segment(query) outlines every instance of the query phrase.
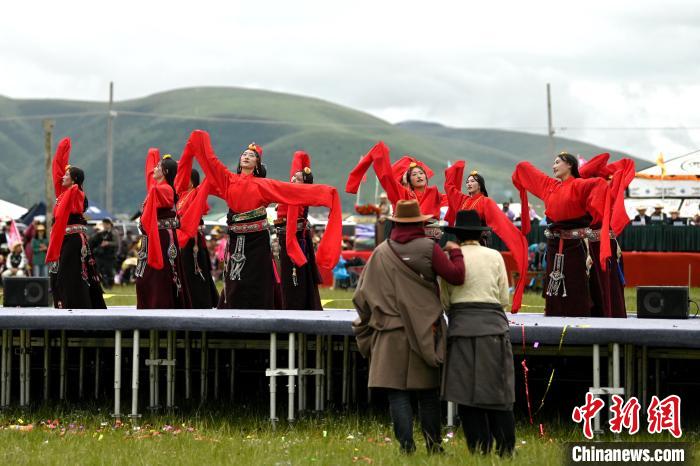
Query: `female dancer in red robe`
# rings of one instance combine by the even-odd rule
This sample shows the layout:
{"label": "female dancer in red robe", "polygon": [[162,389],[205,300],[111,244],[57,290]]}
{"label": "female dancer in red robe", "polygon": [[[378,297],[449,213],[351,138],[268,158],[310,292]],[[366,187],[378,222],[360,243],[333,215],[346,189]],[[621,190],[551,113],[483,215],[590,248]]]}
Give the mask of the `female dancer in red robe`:
{"label": "female dancer in red robe", "polygon": [[[600,250],[600,243],[594,242],[590,243],[594,271],[591,275],[591,288],[595,305],[593,315],[605,317],[626,315],[625,310],[626,306],[624,296],[624,269],[622,259],[622,253],[616,239],[630,222],[624,203],[625,191],[634,178],[635,174],[635,167],[633,159],[625,158],[609,163],[609,154],[605,153],[592,158],[579,169],[582,178],[600,178],[609,182],[611,201],[611,219],[610,224],[613,234],[610,239],[612,256],[608,263],[608,267],[604,271],[599,265],[598,257]],[[610,310],[619,310],[611,314]]]}
{"label": "female dancer in red robe", "polygon": [[[577,158],[567,153],[563,153],[556,157],[552,169],[555,178],[549,177],[528,162],[521,162],[517,165],[512,177],[514,185],[520,192],[522,207],[521,221],[523,234],[529,233],[530,222],[527,190],[545,202],[545,214],[548,220],[547,239],[547,272],[544,286],[545,314],[561,316],[592,316],[604,303],[594,303],[595,294],[591,292],[589,275],[592,263],[591,250],[599,247],[599,262],[602,270],[607,270],[610,256],[610,207],[611,197],[607,183],[601,179],[582,179],[579,174]],[[603,315],[614,317],[626,317],[625,308],[602,309]]]}
{"label": "female dancer in red robe", "polygon": [[[322,310],[318,285],[322,282],[316,263],[311,233],[307,219],[308,213],[308,208],[300,209],[296,206],[290,207],[284,204],[279,204],[277,208],[277,218],[275,222],[280,248],[280,266],[282,290],[284,298],[285,309],[296,310]],[[295,183],[313,184],[313,175],[311,171],[311,162],[307,153],[302,151],[296,151],[293,158],[290,171],[290,182]],[[298,267],[292,261],[287,253],[286,242],[287,224],[296,217],[297,240],[305,255],[307,262],[304,266]]]}
{"label": "female dancer in red robe", "polygon": [[217,306],[218,298],[218,293],[211,274],[212,266],[205,238],[200,228],[203,224],[202,216],[208,214],[209,206],[205,199],[209,196],[210,186],[206,179],[200,185],[200,176],[198,171],[192,168],[193,154],[186,150],[178,162],[174,185],[178,198],[176,205],[177,214],[180,221],[180,227],[177,231],[178,240],[184,272],[183,279],[187,282],[191,299],[192,309],[210,309]]}
{"label": "female dancer in red robe", "polygon": [[178,165],[168,154],[161,159],[158,149],[151,148],[148,153],[145,166],[146,195],[140,220],[140,227],[143,233],[141,240],[141,248],[138,254],[138,262],[135,273],[136,279],[137,309],[156,309],[191,308],[191,302],[187,283],[184,279],[184,274],[176,231],[179,225],[175,209],[177,198],[174,185]]}
{"label": "female dancer in red robe", "polygon": [[[342,228],[340,201],[336,188],[325,185],[292,184],[264,178],[265,169],[261,162],[262,148],[252,143],[241,155],[236,173],[231,172],[216,157],[207,132],[196,130],[192,134],[185,149],[194,153],[207,178],[217,192],[227,203],[230,209],[228,217],[229,237],[225,269],[225,286],[218,306],[223,308],[275,309],[274,291],[276,280],[269,235],[266,208],[270,203],[282,203],[292,206],[324,206],[330,208],[328,225],[318,249],[316,259],[320,267],[333,268],[340,255]],[[307,260],[296,239],[296,221],[287,224],[286,239],[287,253],[298,267],[304,265]],[[291,207],[287,215],[296,218],[297,214],[291,214]]]}
{"label": "female dancer in red robe", "polygon": [[90,249],[87,234],[87,223],[83,215],[88,206],[88,201],[83,191],[84,173],[80,168],[69,165],[71,142],[69,138],[64,138],[59,144],[53,161],[52,172],[56,201],[53,213],[53,222],[46,259],[48,265],[54,304],[56,308],[86,309],[93,308],[106,309],[95,261]]}
{"label": "female dancer in red robe", "polygon": [[[445,195],[440,193],[437,187],[428,185],[428,180],[434,174],[426,164],[406,155],[392,166],[390,162],[390,154],[389,149],[381,140],[363,157],[355,168],[350,172],[346,185],[346,192],[356,194],[364,176],[368,169],[372,165],[381,185],[385,191],[394,209],[398,200],[418,199],[422,215],[432,215],[435,220],[440,220],[440,207],[448,204]],[[406,186],[402,184],[401,179],[405,180]]]}
{"label": "female dancer in red robe", "polygon": [[524,287],[526,281],[528,266],[528,246],[527,239],[512,223],[492,199],[488,197],[484,178],[475,171],[471,172],[467,179],[467,194],[462,194],[461,187],[465,165],[464,161],[460,161],[445,170],[445,181],[444,188],[448,199],[449,209],[445,217],[449,225],[453,226],[457,211],[463,210],[476,210],[483,224],[489,226],[501,239],[512,254],[517,265],[520,276],[515,288],[511,310],[514,314],[520,309]]}

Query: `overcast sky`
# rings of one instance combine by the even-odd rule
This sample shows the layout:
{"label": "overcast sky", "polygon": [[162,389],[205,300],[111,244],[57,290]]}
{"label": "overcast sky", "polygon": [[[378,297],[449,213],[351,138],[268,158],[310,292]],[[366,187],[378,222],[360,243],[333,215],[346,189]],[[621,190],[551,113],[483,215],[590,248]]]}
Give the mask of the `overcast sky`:
{"label": "overcast sky", "polygon": [[[584,140],[652,159],[662,150],[667,158],[700,148],[700,7],[697,1],[690,1],[478,2],[353,0],[213,2],[206,0],[191,2],[132,1],[106,2],[64,0],[52,2],[4,2],[0,19],[0,95],[16,98],[61,98],[105,100],[110,79],[114,81],[116,100],[140,97],[172,88],[206,85],[252,87],[313,96],[363,110],[393,122],[409,119],[430,120],[457,127],[529,128],[537,132],[546,132],[546,82],[552,85],[554,123],[560,136]],[[630,130],[639,127],[685,127],[689,129]]]}

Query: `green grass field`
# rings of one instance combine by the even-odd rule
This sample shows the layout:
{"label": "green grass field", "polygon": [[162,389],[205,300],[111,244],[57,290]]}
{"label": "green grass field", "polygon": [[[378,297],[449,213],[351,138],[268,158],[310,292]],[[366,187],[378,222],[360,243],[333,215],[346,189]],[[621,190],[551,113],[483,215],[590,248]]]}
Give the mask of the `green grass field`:
{"label": "green grass field", "polygon": [[[518,425],[515,457],[511,459],[468,454],[461,430],[443,430],[445,454],[436,456],[427,456],[419,430],[414,431],[418,447],[417,453],[410,458],[400,454],[387,416],[373,417],[351,413],[305,418],[292,425],[282,422],[275,428],[262,416],[256,417],[238,407],[215,412],[152,416],[141,419],[138,426],[125,421],[122,425],[107,416],[84,411],[64,411],[59,408],[37,412],[7,412],[0,414],[0,464],[214,464],[269,465],[313,464],[326,465],[359,464],[381,464],[490,465],[494,464],[545,465],[562,465],[564,442],[583,440],[582,432],[573,425],[544,425],[544,436],[540,435],[539,428],[527,425]],[[640,441],[673,441],[669,436],[643,434],[633,436],[602,437],[607,440]],[[682,440],[694,443],[697,457],[698,434],[687,433]]]}

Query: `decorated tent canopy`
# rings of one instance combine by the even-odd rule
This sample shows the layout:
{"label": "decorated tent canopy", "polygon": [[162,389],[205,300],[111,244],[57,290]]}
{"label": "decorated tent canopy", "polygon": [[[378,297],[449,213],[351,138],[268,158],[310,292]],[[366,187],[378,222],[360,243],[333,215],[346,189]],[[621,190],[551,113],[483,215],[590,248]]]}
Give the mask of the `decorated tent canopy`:
{"label": "decorated tent canopy", "polygon": [[17,219],[26,213],[27,209],[21,206],[8,202],[9,201],[0,200],[0,218],[4,218]]}
{"label": "decorated tent canopy", "polygon": [[662,166],[656,165],[638,172],[629,187],[629,197],[634,198],[700,198],[700,151],[670,160],[665,163],[665,173],[662,173]]}

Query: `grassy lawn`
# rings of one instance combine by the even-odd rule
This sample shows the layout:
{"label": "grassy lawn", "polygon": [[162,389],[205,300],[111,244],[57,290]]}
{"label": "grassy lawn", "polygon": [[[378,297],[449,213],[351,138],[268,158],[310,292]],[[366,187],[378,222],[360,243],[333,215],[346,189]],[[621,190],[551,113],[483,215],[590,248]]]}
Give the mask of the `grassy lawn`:
{"label": "grassy lawn", "polygon": [[[231,410],[183,415],[145,417],[137,427],[126,420],[121,424],[107,416],[85,411],[63,411],[59,408],[37,412],[6,412],[0,415],[0,464],[228,464],[251,465],[324,464],[408,464],[409,458],[399,454],[388,417],[338,413],[320,417],[307,417],[292,425],[281,421],[275,430],[265,418],[252,416],[239,408],[239,412]],[[563,464],[563,448],[566,441],[582,441],[581,429],[573,425],[545,425],[543,437],[536,426],[518,425],[516,454],[514,458],[501,460],[496,456],[473,456],[468,453],[461,430],[443,430],[445,455],[429,456],[425,453],[423,440],[416,426],[417,453],[410,458],[412,464],[436,464],[489,465],[493,464],[554,465]],[[631,438],[624,435],[617,440],[650,441],[673,441],[670,437],[642,433]],[[685,433],[683,441],[697,443],[697,433]]]}

